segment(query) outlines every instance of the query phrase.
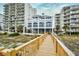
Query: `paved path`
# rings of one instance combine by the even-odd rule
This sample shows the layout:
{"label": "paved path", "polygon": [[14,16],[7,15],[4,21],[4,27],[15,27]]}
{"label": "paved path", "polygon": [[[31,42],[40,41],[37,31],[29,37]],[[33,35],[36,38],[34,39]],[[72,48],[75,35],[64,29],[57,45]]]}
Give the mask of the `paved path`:
{"label": "paved path", "polygon": [[50,35],[48,35],[40,47],[37,53],[36,52],[36,56],[54,56],[55,55],[53,46],[53,42]]}

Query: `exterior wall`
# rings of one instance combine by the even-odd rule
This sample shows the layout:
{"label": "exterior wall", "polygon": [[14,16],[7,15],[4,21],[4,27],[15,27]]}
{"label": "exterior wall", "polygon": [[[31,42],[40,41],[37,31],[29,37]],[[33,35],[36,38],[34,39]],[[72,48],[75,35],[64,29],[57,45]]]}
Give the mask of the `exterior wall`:
{"label": "exterior wall", "polygon": [[21,3],[12,3],[8,4],[5,4],[4,7],[4,12],[5,18],[4,16],[5,22],[5,27],[4,25],[5,31],[10,31],[8,32],[12,31],[12,29],[9,28],[14,27],[14,30],[13,31],[17,32],[15,31],[17,30],[16,27],[22,25],[23,26],[27,24],[27,19],[30,19],[33,15],[31,15],[31,12],[33,14],[32,11],[33,10],[32,6],[28,3],[27,4]]}
{"label": "exterior wall", "polygon": [[[27,29],[29,30],[30,29],[31,30],[31,33],[34,33],[36,31],[36,33],[38,33],[38,34],[42,34],[48,31],[48,30],[50,30],[49,32],[52,32],[53,29],[53,27],[52,27],[53,25],[52,25],[53,24],[53,19],[51,18],[50,19],[33,18],[34,19],[28,20],[28,25],[27,25],[28,26]],[[47,22],[52,22],[47,25]],[[36,23],[36,25],[33,24]],[[39,17],[39,16],[36,16]],[[31,23],[29,24],[29,23]],[[42,23],[40,24],[40,23]],[[30,24],[32,24],[30,25]],[[42,32],[44,32],[42,33]],[[49,25],[49,26],[48,26]]]}
{"label": "exterior wall", "polygon": [[63,15],[63,19],[64,23],[63,21],[64,25],[68,25],[69,27],[70,28],[66,30],[69,32],[79,32],[79,16],[78,18],[79,14],[79,5],[75,5],[71,6],[67,6],[62,9],[63,14],[62,12]]}
{"label": "exterior wall", "polygon": [[62,14],[55,14],[55,32],[56,30],[57,32],[56,27],[59,26],[59,30],[57,31],[64,31],[62,29],[63,25],[62,22],[63,22],[62,18]]}
{"label": "exterior wall", "polygon": [[4,17],[1,13],[0,16],[0,28],[1,26],[0,31],[4,31],[4,22],[2,21],[4,21],[3,17]]}
{"label": "exterior wall", "polygon": [[[24,4],[22,3],[9,3],[11,4],[6,4],[4,5],[4,9],[5,13],[4,11],[5,18],[4,16],[5,22],[5,28],[4,26],[5,30],[5,31],[9,31],[9,32],[13,30],[9,28],[13,27],[16,28],[15,26],[18,25],[16,26],[23,25],[24,21]],[[14,31],[16,31],[15,28]],[[16,25],[15,23],[16,21]]]}

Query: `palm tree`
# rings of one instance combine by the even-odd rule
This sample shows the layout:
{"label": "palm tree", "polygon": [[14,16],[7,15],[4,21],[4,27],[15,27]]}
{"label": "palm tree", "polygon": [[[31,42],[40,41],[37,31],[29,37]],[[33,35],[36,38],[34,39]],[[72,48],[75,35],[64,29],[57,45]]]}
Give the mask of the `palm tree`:
{"label": "palm tree", "polygon": [[2,27],[0,25],[0,30],[2,30]]}
{"label": "palm tree", "polygon": [[11,32],[14,32],[15,27],[13,25],[11,28],[10,26]]}
{"label": "palm tree", "polygon": [[23,30],[23,26],[21,25],[20,24],[17,28],[17,32],[21,32],[22,34]]}
{"label": "palm tree", "polygon": [[68,25],[64,25],[63,28],[65,31],[66,34],[67,30],[68,28],[69,30],[69,26]]}
{"label": "palm tree", "polygon": [[56,25],[56,33],[58,34],[60,27],[59,25]]}

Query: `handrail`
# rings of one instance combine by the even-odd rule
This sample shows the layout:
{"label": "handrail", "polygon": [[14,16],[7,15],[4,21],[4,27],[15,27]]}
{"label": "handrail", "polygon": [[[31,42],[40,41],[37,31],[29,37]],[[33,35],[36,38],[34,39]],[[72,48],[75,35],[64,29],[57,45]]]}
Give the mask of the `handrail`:
{"label": "handrail", "polygon": [[[68,55],[68,56],[75,56],[75,54],[69,49],[64,44],[60,39],[58,39],[58,37],[56,36],[56,34],[53,33],[52,36],[53,37],[54,45],[57,45],[55,47],[56,48],[56,53],[57,55]],[[58,50],[61,50],[61,51]],[[58,51],[58,52],[57,52]],[[61,52],[62,51],[62,52]],[[63,54],[62,53],[63,53]]]}
{"label": "handrail", "polygon": [[2,52],[2,55],[7,56],[19,56],[32,55],[32,54],[35,55],[32,53],[36,53],[36,52],[39,48],[39,47],[42,43],[43,42],[46,35],[47,34],[42,34],[42,35],[26,43],[22,44],[22,45],[15,48],[7,49],[3,49],[5,50],[0,51],[1,54]]}
{"label": "handrail", "polygon": [[[34,54],[38,51],[40,46],[43,42],[45,38],[47,35],[48,34],[44,34],[26,43],[22,44],[22,45],[15,48],[7,49],[1,50],[0,53],[3,57],[3,55],[6,56],[25,56],[28,55],[26,56],[30,55],[29,56],[33,55],[34,57]],[[53,45],[55,50],[56,55],[61,56],[75,56],[75,55],[72,51],[68,49],[60,39],[60,38],[57,37],[56,34],[52,33],[54,34],[51,34],[51,37],[53,41]],[[2,51],[2,55],[1,53]]]}
{"label": "handrail", "polygon": [[15,50],[18,50],[23,47],[30,44],[31,43],[38,39],[40,37],[36,38],[20,46],[15,48]]}

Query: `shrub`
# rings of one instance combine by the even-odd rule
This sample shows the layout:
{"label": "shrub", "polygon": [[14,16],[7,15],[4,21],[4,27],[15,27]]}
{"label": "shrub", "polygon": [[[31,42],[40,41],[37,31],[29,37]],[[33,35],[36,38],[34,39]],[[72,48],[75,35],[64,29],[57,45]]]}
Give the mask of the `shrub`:
{"label": "shrub", "polygon": [[2,33],[0,33],[0,35],[6,35],[8,33],[6,32]]}
{"label": "shrub", "polygon": [[2,33],[5,35],[8,33],[6,32]]}
{"label": "shrub", "polygon": [[12,48],[16,48],[17,46],[15,43],[12,47]]}
{"label": "shrub", "polygon": [[13,33],[9,34],[9,36],[18,36],[20,34],[18,33]]}
{"label": "shrub", "polygon": [[23,26],[21,25],[20,24],[17,28],[17,32],[18,32],[22,33],[23,31]]}
{"label": "shrub", "polygon": [[48,32],[48,34],[51,34],[51,32]]}

